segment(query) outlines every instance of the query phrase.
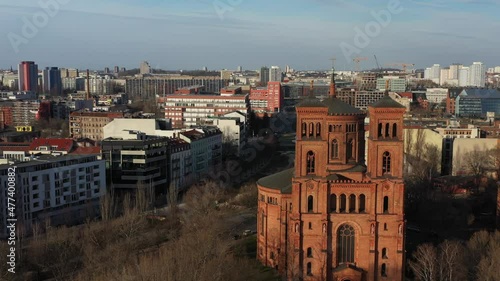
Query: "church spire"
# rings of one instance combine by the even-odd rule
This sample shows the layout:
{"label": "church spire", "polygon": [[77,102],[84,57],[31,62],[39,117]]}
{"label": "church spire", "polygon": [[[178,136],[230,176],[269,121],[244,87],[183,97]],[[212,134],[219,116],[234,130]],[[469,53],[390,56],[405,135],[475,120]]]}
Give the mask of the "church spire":
{"label": "church spire", "polygon": [[334,63],[336,59],[334,58],[332,58],[332,73],[330,85],[329,96],[335,98],[336,96],[336,91],[335,76],[335,72]]}

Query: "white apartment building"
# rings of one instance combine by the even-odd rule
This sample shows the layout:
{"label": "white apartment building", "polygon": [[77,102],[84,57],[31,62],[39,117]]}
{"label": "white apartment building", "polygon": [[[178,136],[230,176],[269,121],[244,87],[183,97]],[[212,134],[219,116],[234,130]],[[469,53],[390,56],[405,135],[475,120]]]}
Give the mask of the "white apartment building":
{"label": "white apartment building", "polygon": [[470,86],[480,87],[484,87],[485,85],[485,81],[486,69],[485,65],[481,62],[473,62],[473,63],[470,67],[470,73],[469,78]]}
{"label": "white apartment building", "polygon": [[463,67],[459,69],[458,81],[458,85],[461,87],[465,87],[470,85],[470,81],[469,76],[470,76],[469,69],[470,71],[469,67]]}
{"label": "white apartment building", "polygon": [[238,156],[245,142],[246,136],[245,125],[239,118],[235,117],[218,117],[214,119],[214,125],[222,132],[223,138],[223,143],[229,144],[236,149],[236,153]]}
{"label": "white apartment building", "polygon": [[[35,223],[44,224],[48,219],[52,225],[70,224],[83,221],[86,217],[95,216],[99,211],[99,199],[106,193],[105,162],[97,159],[97,156],[81,155],[67,155],[58,157],[48,156],[43,156],[24,163],[16,163],[16,207],[18,227],[23,226],[26,233],[30,232]],[[0,165],[0,194],[1,206],[7,206],[8,172],[13,165]],[[8,216],[6,208],[0,208],[0,238],[4,238],[8,235],[6,225]]]}
{"label": "white apartment building", "polygon": [[213,167],[221,162],[222,158],[222,134],[218,128],[206,128],[202,129],[195,129],[179,133],[179,138],[185,141],[191,145],[191,150],[193,162],[193,171],[196,180],[200,179],[203,175],[207,175],[209,171],[209,168]]}

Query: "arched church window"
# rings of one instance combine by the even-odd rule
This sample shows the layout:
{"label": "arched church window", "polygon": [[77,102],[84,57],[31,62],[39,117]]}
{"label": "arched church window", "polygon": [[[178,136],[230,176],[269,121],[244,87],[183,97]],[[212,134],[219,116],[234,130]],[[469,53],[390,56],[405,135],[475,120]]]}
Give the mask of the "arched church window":
{"label": "arched church window", "polygon": [[316,125],[316,135],[318,138],[321,134],[321,125],[322,124],[318,123]]}
{"label": "arched church window", "polygon": [[306,170],[307,174],[314,174],[315,172],[315,156],[314,152],[310,151],[307,153],[306,166],[307,164]]}
{"label": "arched church window", "polygon": [[346,195],[344,194],[343,193],[340,197],[340,207],[339,211],[341,212],[345,212],[346,210]]}
{"label": "arched church window", "polygon": [[356,205],[355,207],[356,201],[356,196],[353,194],[352,193],[349,197],[349,213],[353,213],[355,211]]}
{"label": "arched church window", "polygon": [[385,130],[385,136],[386,138],[390,137],[390,124],[388,123],[386,123]]}
{"label": "arched church window", "polygon": [[354,263],[355,257],[354,258],[355,252],[355,231],[353,227],[347,224],[343,224],[345,225],[340,226],[338,232],[338,239],[337,258],[339,264],[346,263]]}
{"label": "arched church window", "polygon": [[310,247],[308,248],[307,249],[307,256],[308,258],[312,258],[313,257],[312,252],[312,248]]}
{"label": "arched church window", "polygon": [[384,213],[388,213],[389,212],[388,208],[389,210],[389,200],[388,196],[386,196],[384,197],[383,206],[383,211]]}
{"label": "arched church window", "polygon": [[337,198],[336,194],[332,194],[331,196],[330,194],[330,210],[331,212],[335,212],[337,209]]}
{"label": "arched church window", "polygon": [[395,122],[393,125],[392,132],[392,136],[393,138],[397,138],[397,125]]}
{"label": "arched church window", "polygon": [[306,136],[307,132],[307,125],[306,123],[302,123],[302,136]]}
{"label": "arched church window", "polygon": [[387,277],[387,267],[385,263],[383,265],[382,263],[381,270],[381,276],[383,277]]}
{"label": "arched church window", "polygon": [[382,164],[382,170],[383,174],[392,172],[391,171],[391,154],[387,151],[383,153]]}
{"label": "arched church window", "polygon": [[331,145],[331,159],[335,159],[339,158],[338,148],[339,149],[338,141],[337,139],[333,139]]}
{"label": "arched church window", "polygon": [[363,194],[362,193],[359,197],[359,206],[358,210],[360,214],[361,213],[365,212],[366,196]]}
{"label": "arched church window", "polygon": [[314,203],[314,199],[312,195],[308,196],[308,211],[309,213],[313,212]]}
{"label": "arched church window", "polygon": [[379,123],[378,126],[378,137],[382,137],[383,136],[382,129],[383,128],[381,123]]}
{"label": "arched church window", "polygon": [[311,123],[309,125],[309,131],[308,135],[309,137],[313,137],[314,135],[314,125],[315,124]]}

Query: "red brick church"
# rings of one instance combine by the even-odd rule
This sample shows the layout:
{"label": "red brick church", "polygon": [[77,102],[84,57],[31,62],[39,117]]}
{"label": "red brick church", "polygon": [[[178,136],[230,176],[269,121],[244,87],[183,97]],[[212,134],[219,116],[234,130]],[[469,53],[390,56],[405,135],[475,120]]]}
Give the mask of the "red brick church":
{"label": "red brick church", "polygon": [[276,268],[289,280],[325,280],[345,281],[404,280],[404,229],[403,136],[403,115],[406,109],[387,95],[369,107],[369,136],[365,139],[365,113],[336,98],[333,75],[329,97],[322,101],[311,95],[296,106],[297,116],[297,127],[295,167],[261,179],[257,182],[259,195],[258,214],[258,258],[264,265]]}

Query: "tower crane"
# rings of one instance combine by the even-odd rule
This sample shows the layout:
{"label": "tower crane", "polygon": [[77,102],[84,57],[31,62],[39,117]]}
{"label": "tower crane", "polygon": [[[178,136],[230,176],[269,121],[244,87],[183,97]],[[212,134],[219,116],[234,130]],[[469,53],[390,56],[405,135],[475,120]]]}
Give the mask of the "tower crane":
{"label": "tower crane", "polygon": [[368,58],[364,57],[357,57],[352,60],[356,63],[356,71],[359,72],[360,70],[360,62],[363,61],[368,60]]}

